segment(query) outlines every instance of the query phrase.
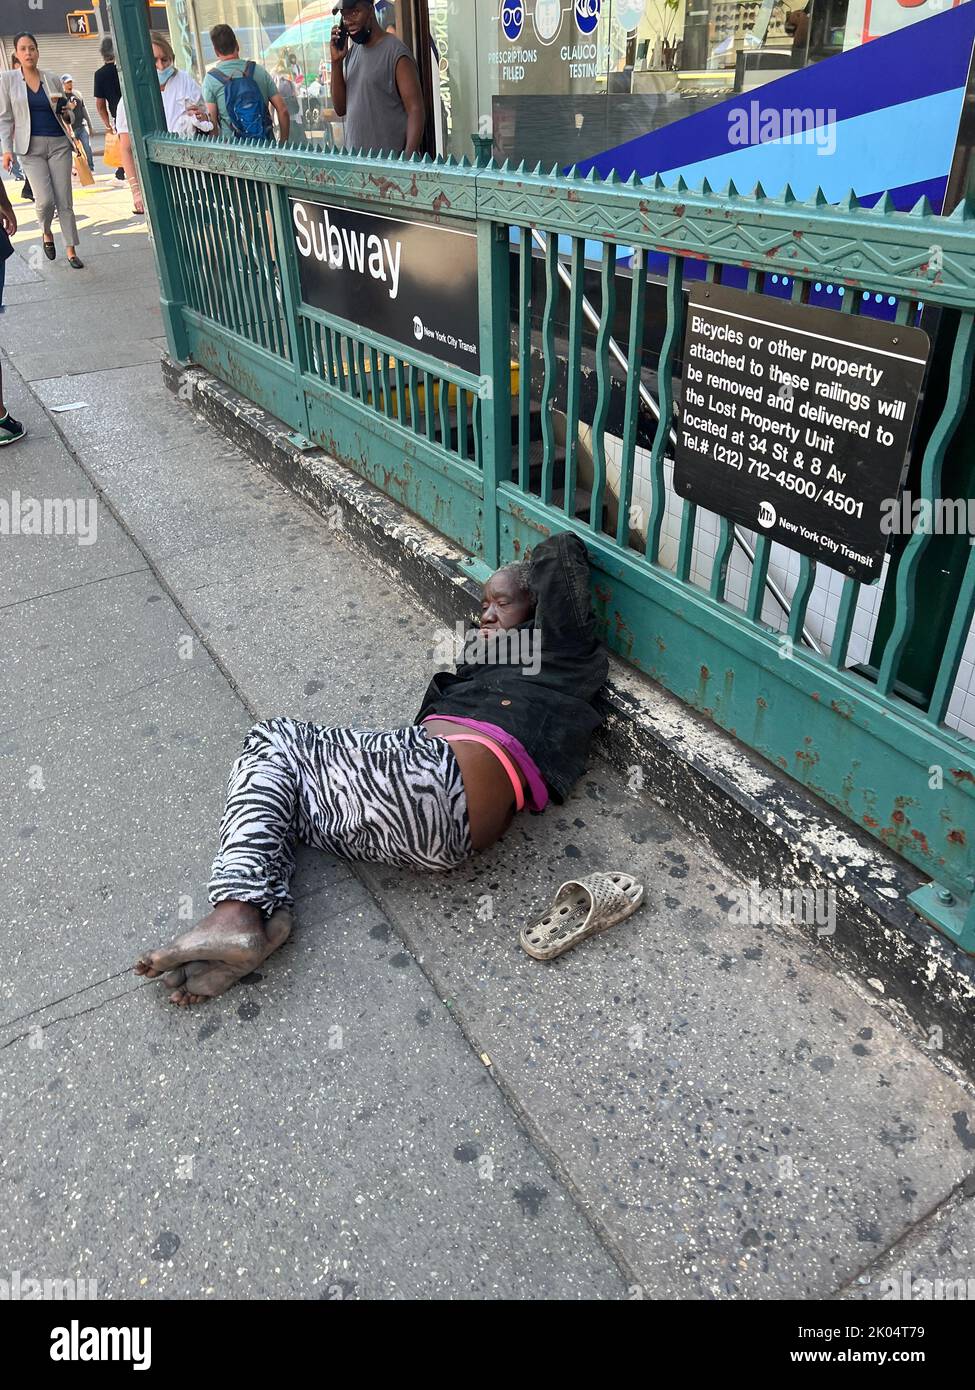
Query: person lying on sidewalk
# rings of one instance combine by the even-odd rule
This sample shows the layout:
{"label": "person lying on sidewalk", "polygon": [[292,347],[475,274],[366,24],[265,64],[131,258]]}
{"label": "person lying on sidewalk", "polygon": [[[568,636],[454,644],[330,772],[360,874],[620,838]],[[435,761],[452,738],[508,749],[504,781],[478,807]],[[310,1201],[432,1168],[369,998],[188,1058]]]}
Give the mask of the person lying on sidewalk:
{"label": "person lying on sidewalk", "polygon": [[435,674],[413,724],[391,731],[322,726],[275,717],[254,725],[232,770],[209,891],[213,912],[169,945],[145,954],[134,967],[139,975],[162,978],[175,1005],[186,1006],[220,994],[263,962],[290,934],[295,842],[308,844],[338,857],[433,871],[449,871],[501,838],[519,810],[542,811],[550,800],[561,803],[585,769],[591,736],[602,721],[593,704],[608,674],[608,658],[596,632],[589,591],[589,564],[585,546],[577,536],[564,532],[540,542],[527,562],[501,569],[484,585],[479,633],[468,634],[456,671]]}

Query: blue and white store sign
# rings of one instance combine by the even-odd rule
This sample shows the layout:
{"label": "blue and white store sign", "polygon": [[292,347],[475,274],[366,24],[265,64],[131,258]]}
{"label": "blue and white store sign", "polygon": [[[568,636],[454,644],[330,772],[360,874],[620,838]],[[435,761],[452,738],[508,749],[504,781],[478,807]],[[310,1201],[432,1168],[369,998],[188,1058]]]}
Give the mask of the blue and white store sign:
{"label": "blue and white store sign", "polygon": [[524,26],[525,16],[525,0],[502,0],[500,13],[501,25],[504,34],[509,42],[514,43],[519,40]]}
{"label": "blue and white store sign", "polygon": [[596,30],[599,22],[602,0],[575,0],[575,19],[577,27],[582,34],[588,36]]}
{"label": "blue and white store sign", "polygon": [[534,26],[537,37],[542,44],[549,45],[556,39],[562,22],[562,0],[535,0],[533,19]]}
{"label": "blue and white store sign", "polygon": [[617,22],[626,33],[630,33],[635,30],[644,14],[646,6],[646,0],[614,0],[613,15]]}

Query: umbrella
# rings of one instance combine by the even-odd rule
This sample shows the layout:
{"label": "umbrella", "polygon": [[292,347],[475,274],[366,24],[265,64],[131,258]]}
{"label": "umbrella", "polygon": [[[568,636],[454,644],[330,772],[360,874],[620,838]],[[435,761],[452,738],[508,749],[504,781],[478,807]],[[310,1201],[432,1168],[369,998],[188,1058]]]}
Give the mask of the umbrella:
{"label": "umbrella", "polygon": [[324,48],[328,47],[332,28],[338,23],[338,19],[332,13],[336,0],[314,0],[303,7],[293,23],[272,43],[271,48],[295,47],[303,45],[320,45]]}
{"label": "umbrella", "polygon": [[328,17],[304,20],[300,18],[283,32],[270,46],[270,50],[320,47],[324,50],[328,48],[332,29],[336,23],[329,10]]}

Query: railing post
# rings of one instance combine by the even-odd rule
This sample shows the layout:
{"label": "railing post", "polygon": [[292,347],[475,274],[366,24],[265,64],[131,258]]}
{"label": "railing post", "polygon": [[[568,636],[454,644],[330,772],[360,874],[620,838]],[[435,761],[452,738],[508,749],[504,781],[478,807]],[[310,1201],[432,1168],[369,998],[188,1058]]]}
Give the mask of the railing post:
{"label": "railing post", "polygon": [[145,0],[108,0],[115,42],[116,58],[122,78],[126,116],[139,177],[151,222],[152,242],[161,290],[161,307],[170,354],[179,361],[187,361],[189,350],[182,312],[186,297],[176,251],[177,239],[176,229],[162,169],[147,158],[146,143],[147,135],[165,132],[167,128],[149,38]]}
{"label": "railing post", "polygon": [[291,344],[291,360],[295,376],[295,387],[302,416],[305,438],[311,438],[307,399],[302,382],[305,358],[298,308],[302,296],[295,255],[294,237],[291,230],[287,187],[273,184],[270,189],[274,231],[277,247],[285,319]]}
{"label": "railing post", "polygon": [[[499,511],[497,492],[499,483],[511,480],[512,472],[510,310],[510,243],[508,227],[479,217],[477,221],[481,373],[486,393],[481,403],[482,455],[482,557],[491,568],[497,568],[500,563]],[[490,162],[492,142],[488,137],[473,136],[477,168],[485,168]]]}

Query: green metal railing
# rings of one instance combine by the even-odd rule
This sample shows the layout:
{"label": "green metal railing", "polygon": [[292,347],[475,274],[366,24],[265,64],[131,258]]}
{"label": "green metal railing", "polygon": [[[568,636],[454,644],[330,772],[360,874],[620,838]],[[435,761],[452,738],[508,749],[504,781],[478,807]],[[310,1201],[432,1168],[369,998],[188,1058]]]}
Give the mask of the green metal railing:
{"label": "green metal railing", "polygon": [[[180,360],[198,362],[359,472],[492,567],[517,557],[553,529],[572,529],[586,541],[594,566],[597,610],[607,645],[872,833],[935,880],[912,898],[930,920],[974,952],[975,744],[945,722],[975,610],[975,547],[918,531],[892,553],[879,587],[844,578],[838,595],[808,556],[795,556],[785,603],[770,591],[773,544],[674,496],[671,477],[676,375],[683,334],[685,272],[690,261],[706,262],[708,279],[741,267],[756,294],[769,276],[786,276],[799,303],[815,281],[837,285],[837,313],[855,313],[864,291],[898,297],[897,322],[915,324],[920,304],[941,309],[938,378],[933,367],[923,408],[930,414],[915,492],[933,501],[949,481],[975,489],[969,417],[975,330],[975,223],[967,207],[943,220],[922,205],[912,213],[793,198],[650,184],[497,167],[487,162],[415,160],[164,135],[156,82],[150,83],[138,0],[114,0],[113,13],[127,90],[137,91],[129,117],[151,214],[170,351]],[[317,196],[337,204],[477,231],[482,375],[476,376],[302,302],[288,196]],[[667,271],[655,292],[663,318],[654,372],[641,371],[650,300],[647,257],[664,254]],[[625,342],[617,329],[618,247],[633,248]],[[817,642],[809,641],[811,600],[834,609]],[[873,641],[869,659],[850,664],[850,646],[859,631]]]}

